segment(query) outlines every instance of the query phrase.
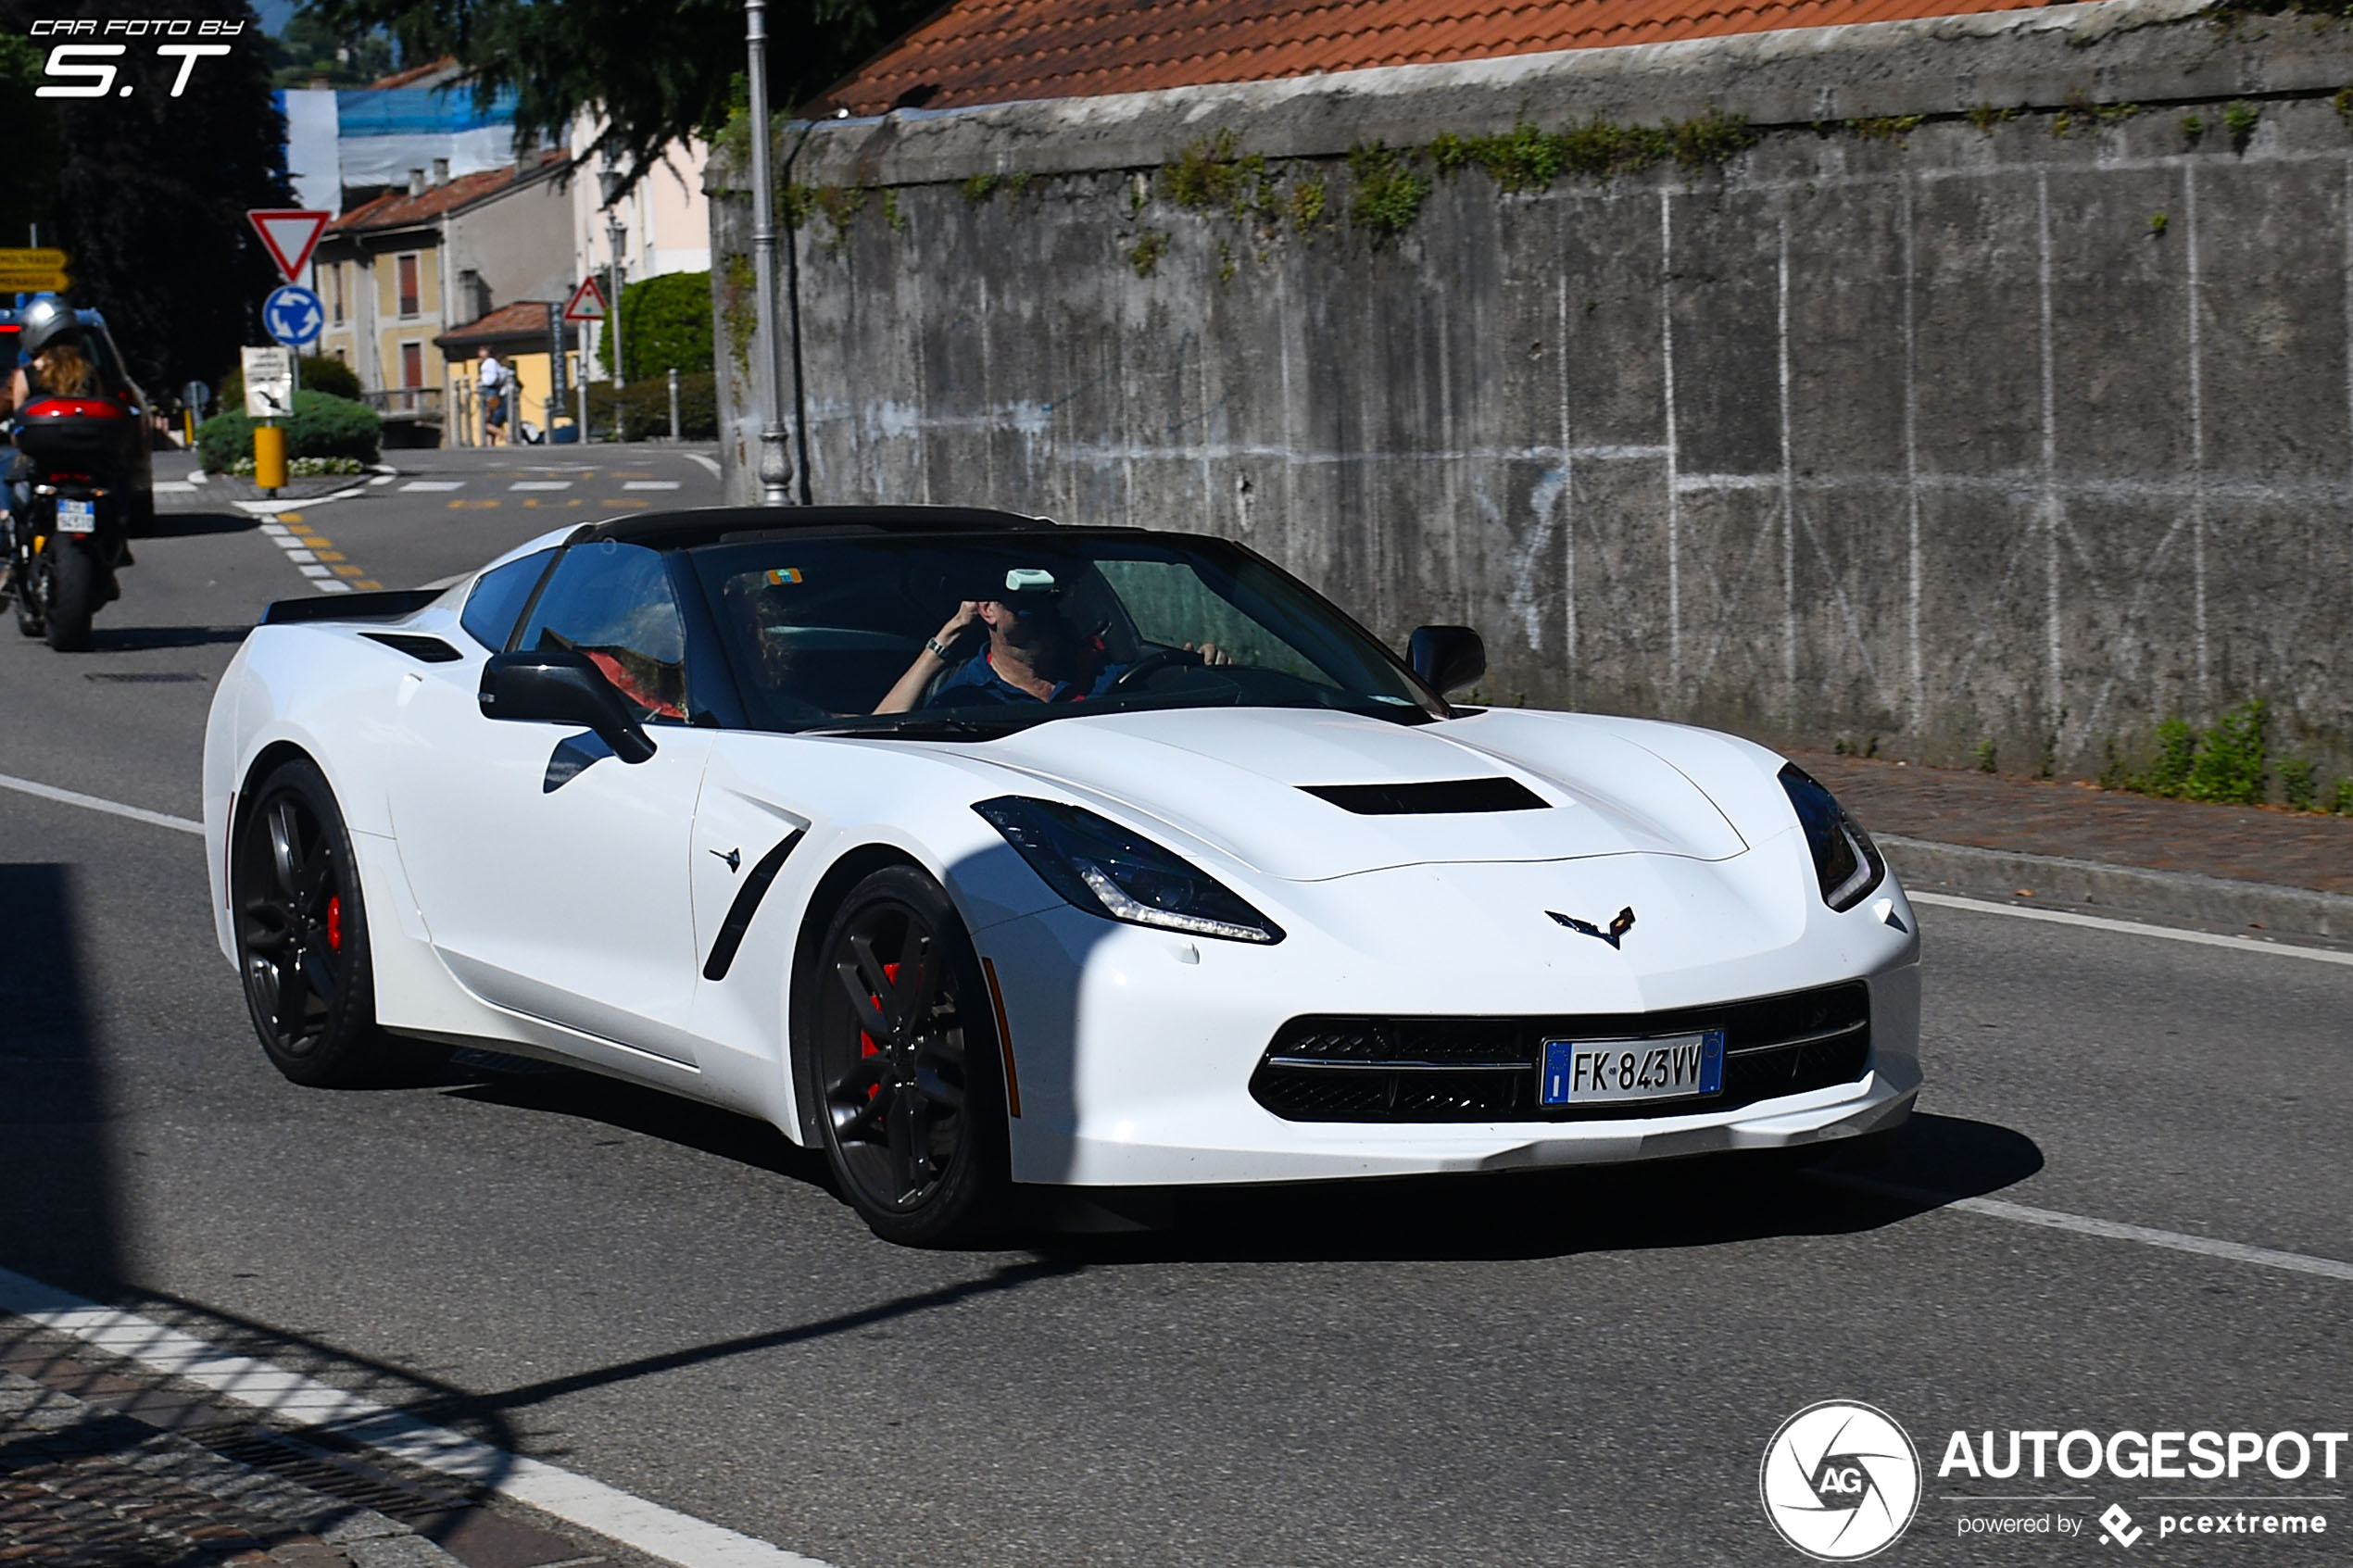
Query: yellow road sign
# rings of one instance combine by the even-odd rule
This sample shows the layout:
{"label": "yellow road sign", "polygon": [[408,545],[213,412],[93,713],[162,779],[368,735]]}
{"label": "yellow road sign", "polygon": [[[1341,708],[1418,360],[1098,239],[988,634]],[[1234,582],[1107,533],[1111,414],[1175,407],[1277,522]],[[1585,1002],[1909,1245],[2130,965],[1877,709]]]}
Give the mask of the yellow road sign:
{"label": "yellow road sign", "polygon": [[0,293],[19,293],[61,292],[72,287],[72,276],[60,269],[15,268],[0,265]]}
{"label": "yellow road sign", "polygon": [[70,265],[69,253],[57,248],[0,247],[0,270],[31,270],[61,271]]}

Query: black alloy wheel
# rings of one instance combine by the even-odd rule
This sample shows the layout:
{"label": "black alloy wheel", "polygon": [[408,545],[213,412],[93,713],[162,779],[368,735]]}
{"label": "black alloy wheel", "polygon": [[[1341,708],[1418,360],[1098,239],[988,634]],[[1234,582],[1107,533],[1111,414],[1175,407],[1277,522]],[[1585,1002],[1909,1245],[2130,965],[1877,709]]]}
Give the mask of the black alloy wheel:
{"label": "black alloy wheel", "polygon": [[1001,1224],[1007,1182],[1007,1135],[995,1031],[975,950],[944,891],[922,872],[903,866],[876,871],[855,887],[831,921],[808,985],[813,1081],[825,1152],[843,1194],[879,1236],[911,1246],[960,1246],[984,1239]]}
{"label": "black alloy wheel", "polygon": [[240,972],[253,1022],[271,1062],[288,1079],[308,1086],[352,1087],[398,1081],[440,1052],[385,1035],[374,1022],[371,962],[351,841],[326,779],[308,759],[280,765],[259,786],[237,826],[230,858],[231,891]]}

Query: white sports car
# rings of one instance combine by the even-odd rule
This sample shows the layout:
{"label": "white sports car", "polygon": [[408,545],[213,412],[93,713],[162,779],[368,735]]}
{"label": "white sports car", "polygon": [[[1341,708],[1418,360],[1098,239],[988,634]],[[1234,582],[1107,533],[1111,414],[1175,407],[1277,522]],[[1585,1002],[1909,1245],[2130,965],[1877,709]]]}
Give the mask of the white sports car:
{"label": "white sports car", "polygon": [[210,710],[203,789],[217,925],[272,1062],[304,1085],[371,1082],[458,1043],[572,1062],[761,1117],[828,1157],[843,1195],[883,1236],[935,1245],[987,1235],[1022,1195],[1060,1187],[1114,1215],[1171,1186],[1478,1171],[1794,1147],[1892,1131],[1917,1095],[1918,947],[1910,908],[1871,841],[1816,781],[1753,743],[1668,722],[1449,704],[1485,667],[1475,633],[1426,626],[1403,661],[1330,604],[1248,549],[1224,540],[935,508],[706,510],[600,522],[533,541],[445,591],[341,596],[275,605],[230,665]]}

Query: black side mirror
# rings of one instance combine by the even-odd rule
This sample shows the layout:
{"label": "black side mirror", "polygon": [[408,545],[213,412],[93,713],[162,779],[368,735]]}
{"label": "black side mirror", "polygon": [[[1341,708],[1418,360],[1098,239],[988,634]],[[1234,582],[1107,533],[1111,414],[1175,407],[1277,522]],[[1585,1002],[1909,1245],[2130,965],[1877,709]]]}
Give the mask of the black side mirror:
{"label": "black side mirror", "polygon": [[580,725],[593,731],[624,763],[642,763],[654,756],[656,747],[618,692],[587,657],[573,649],[496,653],[485,662],[479,691],[480,711],[489,719]]}
{"label": "black side mirror", "polygon": [[1465,626],[1428,625],[1414,629],[1409,639],[1408,660],[1416,674],[1441,696],[1477,683],[1487,672],[1483,641],[1478,632]]}

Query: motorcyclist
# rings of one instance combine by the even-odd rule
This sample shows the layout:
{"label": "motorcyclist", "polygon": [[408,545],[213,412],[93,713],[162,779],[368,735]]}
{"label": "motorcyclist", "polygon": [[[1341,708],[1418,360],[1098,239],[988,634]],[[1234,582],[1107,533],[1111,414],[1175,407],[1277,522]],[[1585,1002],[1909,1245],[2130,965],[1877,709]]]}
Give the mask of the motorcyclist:
{"label": "motorcyclist", "polygon": [[[95,366],[83,345],[82,328],[73,311],[52,295],[31,301],[19,315],[19,348],[25,360],[10,372],[0,391],[0,419],[11,418],[25,405],[40,395],[96,396],[103,391]],[[11,532],[31,503],[31,464],[20,452],[14,454],[6,473],[8,522]],[[7,589],[13,570],[12,563],[0,563],[0,592]]]}

